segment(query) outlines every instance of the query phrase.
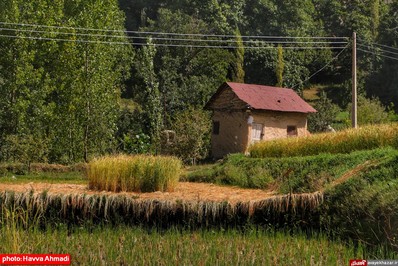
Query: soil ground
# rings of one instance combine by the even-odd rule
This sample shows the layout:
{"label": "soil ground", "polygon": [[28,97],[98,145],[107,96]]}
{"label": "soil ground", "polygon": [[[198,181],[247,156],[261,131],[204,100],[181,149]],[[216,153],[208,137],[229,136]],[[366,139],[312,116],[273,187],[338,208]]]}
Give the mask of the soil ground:
{"label": "soil ground", "polygon": [[57,194],[117,194],[135,197],[142,199],[174,200],[193,201],[216,201],[220,202],[225,201],[232,203],[261,200],[274,196],[274,192],[269,190],[251,189],[244,189],[236,187],[213,185],[215,184],[200,183],[180,182],[179,184],[173,192],[163,192],[141,193],[124,192],[116,193],[101,191],[94,191],[88,189],[87,185],[69,184],[36,183],[30,182],[32,183],[16,184],[12,184],[0,183],[0,191],[5,191],[26,192],[32,190],[36,192],[48,191],[46,193]]}

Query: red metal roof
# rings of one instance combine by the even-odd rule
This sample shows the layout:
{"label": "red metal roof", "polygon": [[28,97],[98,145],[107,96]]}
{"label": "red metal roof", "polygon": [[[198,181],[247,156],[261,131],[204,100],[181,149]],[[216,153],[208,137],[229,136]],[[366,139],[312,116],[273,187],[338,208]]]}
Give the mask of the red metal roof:
{"label": "red metal roof", "polygon": [[318,112],[300,97],[296,92],[291,89],[283,88],[261,85],[228,82],[226,83],[238,97],[241,100],[247,103],[251,108],[261,110],[267,110],[289,112],[311,113]]}

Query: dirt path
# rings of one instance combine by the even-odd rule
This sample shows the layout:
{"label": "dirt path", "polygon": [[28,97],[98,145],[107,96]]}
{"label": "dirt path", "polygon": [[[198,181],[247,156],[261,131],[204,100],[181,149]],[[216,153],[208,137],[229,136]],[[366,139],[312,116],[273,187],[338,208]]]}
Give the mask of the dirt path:
{"label": "dirt path", "polygon": [[[260,200],[275,196],[274,192],[255,189],[244,189],[236,187],[213,185],[215,184],[200,183],[180,182],[174,192],[133,193],[122,192],[117,194],[125,195],[129,195],[143,199],[175,200],[194,201],[219,201],[217,202],[227,201],[231,203]],[[86,185],[68,184],[35,183],[18,184],[0,184],[0,191],[7,191],[26,192],[33,189],[36,192],[46,191],[53,194],[113,194],[110,192],[99,192],[88,189]]]}

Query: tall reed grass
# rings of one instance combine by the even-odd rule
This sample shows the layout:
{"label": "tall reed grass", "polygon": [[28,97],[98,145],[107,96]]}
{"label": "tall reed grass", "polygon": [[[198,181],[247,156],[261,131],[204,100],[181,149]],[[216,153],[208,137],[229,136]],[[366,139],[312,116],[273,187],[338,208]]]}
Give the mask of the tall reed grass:
{"label": "tall reed grass", "polygon": [[115,192],[124,191],[147,192],[158,191],[173,191],[179,180],[182,164],[180,160],[174,157],[138,155],[134,156],[118,155],[98,158],[89,163],[87,172],[87,176],[89,180],[89,188],[91,189],[111,191]]}
{"label": "tall reed grass", "polygon": [[339,153],[348,153],[359,150],[364,150],[373,149],[381,147],[391,146],[397,148],[398,146],[398,126],[397,122],[392,124],[386,124],[366,126],[356,129],[350,129],[334,133],[328,133],[316,134],[306,137],[280,139],[271,141],[266,141],[253,144],[249,149],[251,157],[261,158],[272,157],[280,157],[301,156],[316,155],[322,153],[330,153],[334,154]]}

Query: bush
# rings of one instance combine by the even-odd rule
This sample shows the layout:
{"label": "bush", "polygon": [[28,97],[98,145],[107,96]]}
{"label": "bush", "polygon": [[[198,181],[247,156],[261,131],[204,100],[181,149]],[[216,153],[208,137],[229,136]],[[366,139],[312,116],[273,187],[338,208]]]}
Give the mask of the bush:
{"label": "bush", "polygon": [[182,162],[178,159],[173,157],[159,156],[148,156],[140,155],[134,156],[120,155],[118,156],[111,156],[99,158],[94,160],[88,164],[87,176],[88,176],[90,189],[103,190],[116,192],[123,191],[145,192],[160,191],[173,191],[178,182],[181,170]]}
{"label": "bush", "polygon": [[390,146],[397,148],[398,146],[398,123],[392,124],[384,124],[380,125],[366,126],[356,129],[350,129],[334,133],[328,133],[316,134],[306,137],[290,138],[259,142],[252,145],[249,149],[251,157],[257,158],[280,157],[303,156],[315,155],[323,153],[330,153],[334,154],[341,153],[349,153],[354,151],[374,149],[376,148]]}
{"label": "bush", "polygon": [[308,130],[311,132],[323,132],[327,131],[328,126],[332,124],[336,118],[339,111],[339,107],[335,104],[333,104],[331,100],[327,98],[325,94],[322,94],[320,99],[315,103],[314,108],[318,111],[315,113],[311,113],[308,117]]}
{"label": "bush", "polygon": [[[387,122],[389,118],[389,114],[378,98],[367,98],[359,94],[357,105],[358,107],[357,112],[357,116],[358,124],[361,125],[374,124],[378,124]],[[350,103],[347,108],[351,118],[352,106]]]}
{"label": "bush", "polygon": [[190,107],[188,109],[178,113],[175,116],[172,127],[176,134],[174,145],[170,149],[172,154],[184,160],[185,162],[195,164],[196,161],[207,157],[210,145],[210,129],[211,121],[208,112]]}

